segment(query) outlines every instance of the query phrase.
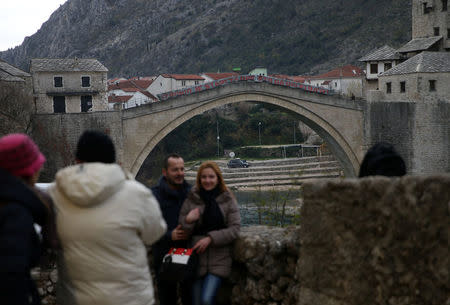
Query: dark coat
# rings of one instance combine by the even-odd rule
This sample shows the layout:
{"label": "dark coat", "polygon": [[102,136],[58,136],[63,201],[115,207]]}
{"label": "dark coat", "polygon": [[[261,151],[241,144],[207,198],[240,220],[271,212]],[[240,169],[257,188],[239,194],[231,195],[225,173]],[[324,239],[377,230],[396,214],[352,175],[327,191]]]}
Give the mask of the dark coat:
{"label": "dark coat", "polygon": [[[240,229],[240,211],[234,196],[231,192],[227,191],[218,195],[215,199],[224,217],[225,228],[208,232],[207,235],[211,238],[212,242],[208,247],[205,252],[199,255],[199,268],[198,275],[202,276],[209,273],[222,277],[228,277],[231,272],[232,259],[231,254],[233,243],[238,236]],[[202,220],[202,216],[205,208],[205,204],[199,193],[199,191],[196,187],[192,189],[184,203],[180,212],[180,223],[183,228],[195,232],[195,227],[200,225]],[[185,220],[187,214],[195,208],[199,208],[200,214],[200,219],[196,222],[192,224],[187,224]],[[196,242],[205,237],[200,235],[192,236],[191,246],[194,246]]]}
{"label": "dark coat", "polygon": [[17,178],[0,169],[0,290],[0,304],[12,304],[16,305],[29,304],[35,305],[40,304],[39,296],[35,285],[31,278],[30,270],[38,264],[41,250],[40,241],[34,227],[35,222],[43,227],[46,217],[46,209],[32,189],[27,186]]}
{"label": "dark coat", "polygon": [[167,224],[167,231],[163,237],[156,243],[152,247],[152,251],[154,258],[155,269],[158,270],[163,257],[167,253],[171,247],[186,247],[187,245],[186,241],[172,241],[171,235],[173,230],[178,226],[178,219],[182,204],[186,198],[191,186],[185,181],[181,189],[179,190],[175,190],[170,188],[164,176],[163,175],[160,179],[158,184],[151,189],[153,194],[156,198],[158,200],[163,217]]}

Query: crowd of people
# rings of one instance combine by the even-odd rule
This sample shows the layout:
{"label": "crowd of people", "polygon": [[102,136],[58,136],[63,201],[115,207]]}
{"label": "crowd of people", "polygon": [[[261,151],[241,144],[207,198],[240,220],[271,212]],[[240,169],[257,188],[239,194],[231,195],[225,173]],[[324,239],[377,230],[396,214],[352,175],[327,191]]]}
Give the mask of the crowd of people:
{"label": "crowd of people", "polygon": [[[57,252],[58,281],[57,290],[57,302],[61,305],[109,304],[150,305],[155,303],[155,294],[147,258],[147,246],[151,245],[158,299],[160,305],[176,305],[180,299],[183,305],[201,305],[214,304],[219,289],[231,272],[232,258],[232,246],[240,231],[240,213],[234,194],[227,188],[220,169],[216,163],[211,161],[204,162],[199,168],[194,186],[189,185],[184,178],[184,160],[178,153],[167,156],[162,167],[162,175],[157,185],[150,189],[138,182],[117,164],[114,144],[109,136],[99,131],[87,130],[79,138],[75,154],[75,164],[58,171],[46,194],[35,187],[42,167],[46,159],[32,139],[24,134],[9,134],[0,139],[0,304],[23,305],[41,305],[37,288],[31,277],[31,269],[37,266],[43,249],[50,248]],[[390,144],[381,143],[371,148],[361,164],[360,177],[372,175],[400,176],[406,173],[404,162]],[[188,278],[162,276],[159,271],[170,253],[175,253],[174,249],[189,249],[196,257],[193,275]]]}

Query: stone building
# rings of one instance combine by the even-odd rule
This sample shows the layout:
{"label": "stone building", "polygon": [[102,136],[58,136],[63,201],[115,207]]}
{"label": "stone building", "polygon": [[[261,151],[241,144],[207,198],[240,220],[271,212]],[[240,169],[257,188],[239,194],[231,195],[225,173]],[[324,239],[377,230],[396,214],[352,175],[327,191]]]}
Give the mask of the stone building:
{"label": "stone building", "polygon": [[419,54],[407,60],[379,76],[379,90],[384,93],[383,99],[388,100],[409,102],[407,101],[417,101],[427,99],[450,101],[450,52],[430,52],[426,51]]}
{"label": "stone building", "polygon": [[62,59],[54,59],[44,58],[44,59],[31,59],[30,71],[33,79],[33,86],[36,108],[36,113],[72,113],[94,111],[102,111],[108,109],[107,93],[107,75],[108,69],[96,59],[82,59],[78,58]]}
{"label": "stone building", "polygon": [[0,136],[12,132],[27,132],[30,125],[31,119],[34,109],[32,94],[32,82],[30,74],[15,67],[0,59],[0,132]]}
{"label": "stone building", "polygon": [[394,67],[399,63],[401,58],[395,49],[387,45],[384,46],[373,51],[358,60],[366,64],[366,71],[365,90],[374,90],[378,89],[378,76],[382,73]]}
{"label": "stone building", "polygon": [[396,50],[387,46],[378,49],[362,57],[359,61],[365,62],[367,67],[365,85],[365,95],[370,99],[375,98],[374,92],[367,96],[370,90],[380,90],[381,99],[396,101],[415,101],[420,100],[425,96],[432,98],[438,96],[448,101],[450,100],[450,95],[448,88],[450,57],[450,14],[448,8],[448,0],[412,0],[412,39],[403,46]]}
{"label": "stone building", "polygon": [[450,15],[448,7],[448,0],[414,0],[412,6],[412,39],[408,44],[419,41],[434,38],[435,42],[431,43],[429,47],[433,47],[435,51],[450,51]]}

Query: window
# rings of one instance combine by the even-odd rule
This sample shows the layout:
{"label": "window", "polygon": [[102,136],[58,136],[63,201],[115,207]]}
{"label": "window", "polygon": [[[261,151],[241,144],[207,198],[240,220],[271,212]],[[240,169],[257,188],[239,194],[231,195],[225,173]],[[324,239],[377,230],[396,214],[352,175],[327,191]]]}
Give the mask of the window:
{"label": "window", "polygon": [[337,82],[333,83],[335,84],[335,87],[337,87]]}
{"label": "window", "polygon": [[183,80],[182,82],[182,86],[185,86],[186,85],[186,81]]}
{"label": "window", "polygon": [[81,96],[81,112],[88,112],[91,108],[92,110],[92,96],[88,95],[89,96]]}
{"label": "window", "polygon": [[386,85],[386,93],[389,94],[392,92],[392,86],[391,82],[387,82]]}
{"label": "window", "polygon": [[447,38],[450,39],[450,28],[448,28],[447,31]]}
{"label": "window", "polygon": [[429,80],[429,91],[436,91],[436,80]]}
{"label": "window", "polygon": [[384,71],[386,71],[392,68],[392,63],[384,63]]}
{"label": "window", "polygon": [[199,83],[199,81],[197,79],[195,82],[195,85],[198,85]]}
{"label": "window", "polygon": [[53,112],[56,113],[64,113],[66,112],[65,101],[65,97],[63,96],[54,96],[53,99]]}
{"label": "window", "polygon": [[88,87],[92,86],[90,84],[90,77],[88,76],[83,76],[82,78],[81,76],[82,87]]}
{"label": "window", "polygon": [[448,1],[446,0],[442,0],[442,11],[447,11],[448,3]]}
{"label": "window", "polygon": [[424,2],[423,5],[423,13],[426,14],[427,14],[432,11],[432,5],[427,3],[428,2]]}
{"label": "window", "polygon": [[54,77],[54,87],[63,87],[63,78],[58,76],[59,77]]}
{"label": "window", "polygon": [[370,64],[370,73],[373,74],[378,74],[378,64]]}
{"label": "window", "polygon": [[440,34],[440,32],[439,27],[434,27],[434,36],[439,36]]}
{"label": "window", "polygon": [[406,92],[406,83],[407,82],[403,81],[401,82],[400,83],[400,92],[402,93]]}

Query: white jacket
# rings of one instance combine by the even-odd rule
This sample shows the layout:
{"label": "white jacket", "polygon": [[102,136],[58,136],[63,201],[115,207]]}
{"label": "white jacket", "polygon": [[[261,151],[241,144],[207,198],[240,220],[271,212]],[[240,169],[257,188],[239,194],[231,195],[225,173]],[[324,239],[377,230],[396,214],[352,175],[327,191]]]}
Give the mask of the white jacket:
{"label": "white jacket", "polygon": [[57,231],[62,245],[62,254],[58,263],[59,274],[57,300],[59,305],[110,305],[114,304],[139,305],[154,305],[154,292],[148,264],[145,244],[150,245],[159,239],[166,232],[166,224],[162,217],[159,206],[149,189],[127,176],[118,164],[84,163],[62,169],[57,173],[55,183],[49,187],[49,192],[55,202]]}

